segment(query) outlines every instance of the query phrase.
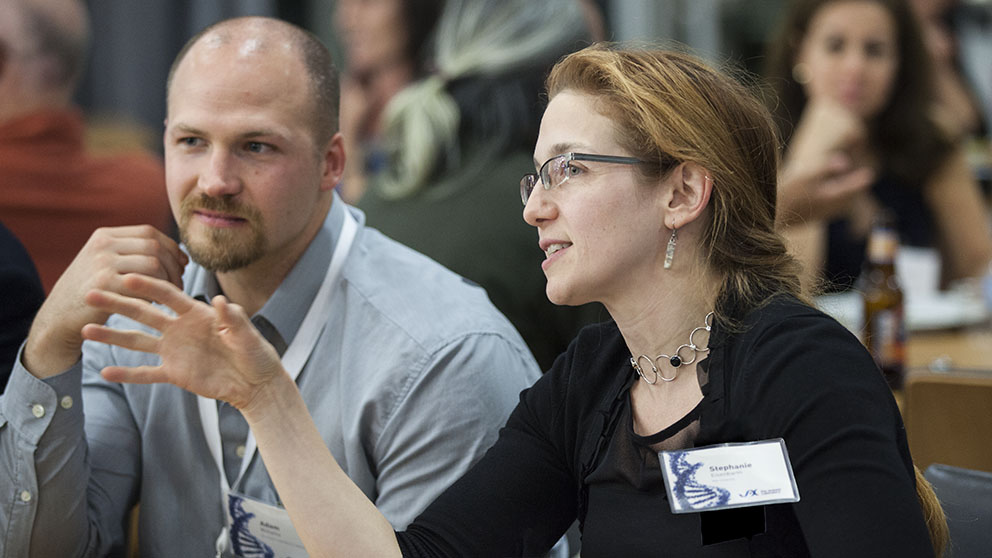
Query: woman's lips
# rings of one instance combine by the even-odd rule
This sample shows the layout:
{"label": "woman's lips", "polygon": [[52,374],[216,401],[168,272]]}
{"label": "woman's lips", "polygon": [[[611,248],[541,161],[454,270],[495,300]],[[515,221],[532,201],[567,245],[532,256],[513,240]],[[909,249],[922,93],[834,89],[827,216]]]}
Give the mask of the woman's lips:
{"label": "woman's lips", "polygon": [[562,256],[562,254],[573,244],[566,242],[555,242],[547,245],[544,250],[546,258],[542,263],[542,269],[546,269],[556,260]]}

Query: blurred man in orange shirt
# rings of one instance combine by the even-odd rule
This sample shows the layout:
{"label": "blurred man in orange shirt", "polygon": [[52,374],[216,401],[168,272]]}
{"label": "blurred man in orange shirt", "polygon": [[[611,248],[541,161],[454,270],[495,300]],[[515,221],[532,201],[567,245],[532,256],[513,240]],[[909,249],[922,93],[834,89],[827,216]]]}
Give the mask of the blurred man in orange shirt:
{"label": "blurred man in orange shirt", "polygon": [[85,7],[80,0],[3,0],[0,4],[0,219],[21,239],[38,269],[47,293],[97,227],[148,223],[162,230],[172,231],[172,219],[165,194],[163,165],[158,158],[136,149],[131,153],[99,158],[87,152],[84,143],[84,121],[80,110],[72,105],[72,94],[83,69],[89,37],[89,22]]}

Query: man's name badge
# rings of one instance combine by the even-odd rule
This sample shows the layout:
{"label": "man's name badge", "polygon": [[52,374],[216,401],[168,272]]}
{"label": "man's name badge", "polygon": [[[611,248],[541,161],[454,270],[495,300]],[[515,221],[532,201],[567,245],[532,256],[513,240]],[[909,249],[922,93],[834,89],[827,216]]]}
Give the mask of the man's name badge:
{"label": "man's name badge", "polygon": [[779,438],[765,441],[717,445],[684,450],[658,452],[659,458],[672,513],[686,513],[799,501],[800,498],[784,440]]}
{"label": "man's name badge", "polygon": [[285,509],[267,504],[233,493],[228,493],[227,517],[231,548],[236,556],[247,558],[307,558],[308,555]]}

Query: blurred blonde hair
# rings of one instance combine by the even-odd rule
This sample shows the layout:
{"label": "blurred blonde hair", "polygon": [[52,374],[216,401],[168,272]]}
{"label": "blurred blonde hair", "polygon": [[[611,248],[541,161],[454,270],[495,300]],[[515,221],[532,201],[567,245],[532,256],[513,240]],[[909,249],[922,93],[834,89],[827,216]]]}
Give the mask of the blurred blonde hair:
{"label": "blurred blonde hair", "polygon": [[[447,0],[437,27],[431,62],[434,66],[432,75],[407,87],[391,99],[383,115],[384,146],[390,159],[386,169],[375,177],[375,187],[384,198],[397,199],[417,194],[440,174],[466,164],[466,150],[481,146],[463,144],[460,134],[470,116],[467,111],[495,111],[476,117],[488,128],[485,133],[490,158],[513,144],[521,126],[537,128],[533,123],[506,122],[508,115],[499,112],[500,82],[514,80],[529,72],[540,71],[532,102],[537,104],[540,81],[555,60],[574,49],[589,34],[580,3],[576,0]],[[460,106],[450,90],[466,80],[491,79],[489,94],[481,106]]]}
{"label": "blurred blonde hair", "polygon": [[942,557],[950,542],[950,537],[945,514],[931,484],[924,476],[920,469],[914,465],[917,495],[926,522],[934,552],[936,558]]}

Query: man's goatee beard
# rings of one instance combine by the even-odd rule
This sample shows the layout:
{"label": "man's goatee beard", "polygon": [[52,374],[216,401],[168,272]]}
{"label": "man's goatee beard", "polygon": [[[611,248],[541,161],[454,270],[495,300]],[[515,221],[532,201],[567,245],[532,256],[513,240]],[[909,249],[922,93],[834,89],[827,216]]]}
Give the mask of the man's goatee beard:
{"label": "man's goatee beard", "polygon": [[[260,213],[253,207],[233,202],[229,199],[203,195],[186,197],[181,203],[179,228],[180,238],[193,261],[212,272],[228,272],[243,268],[259,260],[264,254],[266,243],[266,236]],[[189,232],[196,210],[214,211],[239,218],[244,219],[246,226],[233,229],[210,228],[196,239]]]}

